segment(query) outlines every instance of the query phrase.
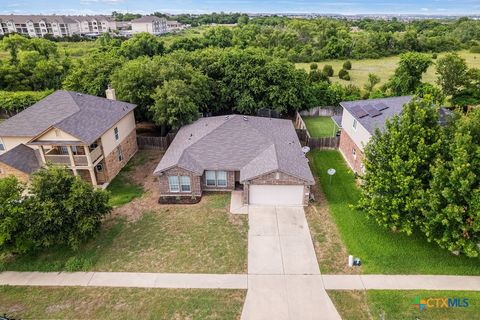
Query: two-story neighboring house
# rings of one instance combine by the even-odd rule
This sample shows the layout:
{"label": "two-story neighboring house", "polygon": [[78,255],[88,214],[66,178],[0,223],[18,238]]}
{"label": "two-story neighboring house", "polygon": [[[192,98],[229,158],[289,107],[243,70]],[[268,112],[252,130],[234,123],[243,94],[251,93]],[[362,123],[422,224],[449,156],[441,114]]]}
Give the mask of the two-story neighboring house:
{"label": "two-story neighboring house", "polygon": [[[53,93],[30,107],[0,124],[0,178],[12,174],[16,176],[22,181],[28,181],[29,175],[46,164],[52,164],[63,165],[71,169],[74,174],[80,176],[96,187],[110,182],[137,151],[134,111],[135,105],[119,101],[73,92],[60,90]],[[107,95],[114,99],[114,92],[110,91]]]}
{"label": "two-story neighboring house", "polygon": [[[385,130],[386,120],[401,113],[405,104],[409,103],[413,98],[413,96],[401,96],[399,97],[394,97],[375,99],[341,102],[340,104],[343,108],[343,113],[341,119],[341,131],[339,149],[345,159],[354,172],[363,174],[364,170],[363,162],[364,156],[364,148],[370,140],[376,129]],[[445,123],[447,116],[452,113],[449,110],[442,107],[439,112],[440,120],[441,124]]]}

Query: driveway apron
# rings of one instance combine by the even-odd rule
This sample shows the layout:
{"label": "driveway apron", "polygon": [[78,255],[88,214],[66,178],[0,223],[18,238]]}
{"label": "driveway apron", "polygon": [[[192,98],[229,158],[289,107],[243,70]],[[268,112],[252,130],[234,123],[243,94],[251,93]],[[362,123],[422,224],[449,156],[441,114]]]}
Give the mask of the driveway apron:
{"label": "driveway apron", "polygon": [[248,292],[241,319],[341,319],[333,304],[325,291],[304,211],[302,207],[272,207],[250,206],[249,211],[248,261]]}

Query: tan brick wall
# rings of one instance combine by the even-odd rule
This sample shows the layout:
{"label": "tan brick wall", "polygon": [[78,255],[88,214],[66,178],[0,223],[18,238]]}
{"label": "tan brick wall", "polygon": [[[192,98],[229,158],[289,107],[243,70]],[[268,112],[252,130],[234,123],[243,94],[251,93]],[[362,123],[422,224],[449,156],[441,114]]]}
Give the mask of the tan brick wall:
{"label": "tan brick wall", "polygon": [[235,189],[235,171],[227,171],[227,186],[223,187],[216,187],[208,186],[206,185],[205,174],[202,177],[201,181],[202,185],[202,189],[205,191],[231,191]]}
{"label": "tan brick wall", "polygon": [[[339,149],[343,156],[351,168],[356,172],[362,174],[362,161],[364,157],[363,153],[360,149],[354,142],[350,136],[343,130],[342,131],[340,136],[340,140]],[[353,152],[354,148],[356,153],[356,158],[354,157]]]}
{"label": "tan brick wall", "polygon": [[105,157],[105,166],[104,168],[105,176],[109,182],[112,180],[128,162],[135,154],[138,150],[138,147],[136,139],[136,132],[134,129],[120,144],[122,150],[123,156],[123,160],[121,161],[118,160],[118,152],[116,147],[110,154]]}
{"label": "tan brick wall", "polygon": [[5,164],[0,162],[0,178],[4,178],[10,175],[12,175],[16,177],[20,182],[27,183],[29,180],[29,175]]}
{"label": "tan brick wall", "polygon": [[[162,175],[158,177],[160,192],[161,196],[202,196],[201,177],[197,175],[192,172],[178,167],[175,167],[166,171]],[[191,192],[170,192],[169,187],[168,180],[168,176],[189,176],[191,185]]]}
{"label": "tan brick wall", "polygon": [[248,200],[249,194],[249,184],[264,185],[304,185],[304,197],[303,201],[305,206],[307,206],[309,202],[309,198],[310,186],[305,184],[305,181],[281,172],[273,172],[272,173],[266,174],[251,180],[246,184],[244,186],[243,199],[244,197],[244,203],[248,203],[249,199]]}

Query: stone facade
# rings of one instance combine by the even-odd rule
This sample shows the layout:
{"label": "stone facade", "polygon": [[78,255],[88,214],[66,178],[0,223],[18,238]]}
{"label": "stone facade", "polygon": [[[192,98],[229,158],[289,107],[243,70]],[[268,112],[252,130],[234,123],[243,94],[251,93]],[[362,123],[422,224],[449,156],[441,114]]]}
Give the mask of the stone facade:
{"label": "stone facade", "polygon": [[136,131],[132,129],[132,131],[120,144],[122,151],[123,157],[122,161],[118,161],[118,151],[116,147],[110,154],[105,156],[105,163],[104,170],[105,176],[109,182],[113,180],[113,179],[128,162],[135,154],[138,150],[138,147],[136,139]]}
{"label": "stone facade", "polygon": [[273,172],[258,177],[251,180],[244,184],[243,197],[244,203],[249,203],[249,185],[304,185],[304,194],[303,205],[306,206],[308,205],[309,201],[310,186],[305,184],[305,181],[287,174],[280,172]]}
{"label": "stone facade", "polygon": [[11,175],[15,176],[20,182],[27,183],[29,180],[29,175],[26,173],[12,167],[0,162],[0,178],[4,178]]}
{"label": "stone facade", "polygon": [[[363,166],[362,162],[364,157],[363,153],[360,149],[354,142],[350,136],[343,130],[341,131],[339,149],[345,159],[354,172],[361,174],[363,170]],[[354,154],[355,151],[355,156]]]}
{"label": "stone facade", "polygon": [[[158,178],[161,196],[170,196],[183,197],[187,196],[192,197],[201,197],[202,193],[201,177],[194,173],[190,171],[183,169],[179,167],[175,167],[166,171],[160,176]],[[170,192],[168,180],[168,176],[186,176],[190,177],[191,192]]]}
{"label": "stone facade", "polygon": [[205,175],[204,174],[201,178],[202,188],[204,191],[231,191],[235,189],[235,171],[227,171],[227,184],[225,187],[211,186],[207,186],[206,183],[205,179]]}

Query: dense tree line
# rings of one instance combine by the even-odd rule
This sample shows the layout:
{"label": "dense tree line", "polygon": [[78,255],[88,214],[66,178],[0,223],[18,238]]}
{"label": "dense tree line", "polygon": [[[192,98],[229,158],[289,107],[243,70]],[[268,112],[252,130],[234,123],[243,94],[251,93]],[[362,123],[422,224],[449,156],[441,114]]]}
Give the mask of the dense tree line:
{"label": "dense tree line", "polygon": [[365,150],[365,163],[366,173],[363,177],[362,192],[360,207],[383,227],[409,234],[416,232],[422,232],[429,241],[453,252],[461,252],[471,257],[478,257],[480,252],[480,109],[475,109],[466,114],[456,114],[440,124],[439,106],[429,95],[422,99],[416,100],[406,105],[402,114],[388,120],[384,131],[377,130]]}
{"label": "dense tree line", "polygon": [[194,27],[202,25],[215,24],[235,24],[241,20],[248,19],[248,15],[241,13],[226,13],[222,12],[218,13],[204,14],[197,15],[189,14],[181,14],[173,16],[159,12],[155,12],[154,15],[160,17],[164,17],[170,20],[175,20],[183,24],[188,24]]}

